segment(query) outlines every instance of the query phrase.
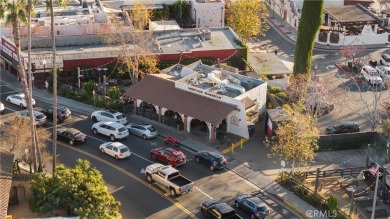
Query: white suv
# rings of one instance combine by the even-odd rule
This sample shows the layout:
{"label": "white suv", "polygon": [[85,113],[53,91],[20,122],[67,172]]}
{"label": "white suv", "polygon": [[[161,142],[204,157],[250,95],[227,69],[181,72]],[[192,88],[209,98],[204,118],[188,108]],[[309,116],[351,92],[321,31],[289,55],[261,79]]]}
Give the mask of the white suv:
{"label": "white suv", "polygon": [[101,134],[110,137],[110,140],[114,141],[117,139],[122,139],[128,136],[129,134],[128,130],[127,129],[124,125],[114,122],[99,122],[94,124],[93,123],[92,130],[94,134]]}
{"label": "white suv", "polygon": [[385,65],[390,66],[390,55],[388,54],[382,54],[380,60],[380,65]]}
{"label": "white suv", "polygon": [[363,66],[361,73],[362,73],[365,80],[371,85],[381,84],[382,83],[382,79],[379,74],[377,70],[374,68],[370,66]]}
{"label": "white suv", "polygon": [[114,110],[108,110],[104,111],[96,111],[91,114],[91,118],[93,121],[94,122],[107,121],[116,122],[124,125],[127,124],[127,120],[125,116],[121,113]]}

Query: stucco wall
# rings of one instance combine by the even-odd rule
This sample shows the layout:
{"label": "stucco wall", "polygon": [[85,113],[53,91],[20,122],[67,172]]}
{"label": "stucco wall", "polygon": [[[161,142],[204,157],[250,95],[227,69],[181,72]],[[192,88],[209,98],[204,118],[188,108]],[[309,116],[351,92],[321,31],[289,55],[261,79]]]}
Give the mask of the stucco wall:
{"label": "stucco wall", "polygon": [[191,1],[191,6],[190,13],[191,17],[198,27],[224,27],[225,14],[224,9],[224,3],[223,1],[219,2],[215,2],[199,3],[194,0]]}

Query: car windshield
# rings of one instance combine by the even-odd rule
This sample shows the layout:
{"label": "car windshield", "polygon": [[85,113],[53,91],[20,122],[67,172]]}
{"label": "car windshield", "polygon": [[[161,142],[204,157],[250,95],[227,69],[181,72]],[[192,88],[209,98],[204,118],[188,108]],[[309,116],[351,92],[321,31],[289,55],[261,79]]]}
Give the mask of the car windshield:
{"label": "car windshield", "polygon": [[122,148],[121,147],[120,152],[123,153],[128,151],[130,150],[126,147]]}
{"label": "car windshield", "polygon": [[81,132],[77,132],[72,134],[74,135],[72,136],[77,136],[81,134]]}
{"label": "car windshield", "polygon": [[183,154],[178,154],[180,155],[175,155],[176,159],[180,159],[184,158]]}
{"label": "car windshield", "polygon": [[41,115],[37,115],[36,118],[37,119],[41,119],[45,117],[43,114],[39,114]]}
{"label": "car windshield", "polygon": [[127,130],[125,127],[120,128],[118,130],[119,132],[123,132]]}
{"label": "car windshield", "polygon": [[339,128],[341,125],[339,122],[338,124],[336,124],[332,127],[336,128]]}
{"label": "car windshield", "polygon": [[390,56],[383,55],[382,57],[386,62],[390,62]]}
{"label": "car windshield", "polygon": [[124,115],[119,115],[115,117],[118,119],[123,119],[124,117]]}
{"label": "car windshield", "polygon": [[147,129],[152,132],[155,132],[156,130],[153,126],[149,126]]}
{"label": "car windshield", "polygon": [[258,211],[262,211],[263,212],[267,210],[268,209],[264,206],[259,207],[258,205],[257,209]]}
{"label": "car windshield", "polygon": [[220,157],[216,159],[219,163],[220,162],[224,161],[224,158],[222,157]]}

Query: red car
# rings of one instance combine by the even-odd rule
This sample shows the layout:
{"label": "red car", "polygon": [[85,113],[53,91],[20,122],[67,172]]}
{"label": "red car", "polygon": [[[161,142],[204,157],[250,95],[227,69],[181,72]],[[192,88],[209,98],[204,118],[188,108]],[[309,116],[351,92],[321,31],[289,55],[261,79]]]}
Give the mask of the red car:
{"label": "red car", "polygon": [[174,149],[172,148],[168,148],[160,147],[151,150],[151,158],[154,160],[158,160],[164,163],[166,163],[172,166],[173,167],[175,167],[183,164],[186,163],[186,157],[184,153],[179,150]]}

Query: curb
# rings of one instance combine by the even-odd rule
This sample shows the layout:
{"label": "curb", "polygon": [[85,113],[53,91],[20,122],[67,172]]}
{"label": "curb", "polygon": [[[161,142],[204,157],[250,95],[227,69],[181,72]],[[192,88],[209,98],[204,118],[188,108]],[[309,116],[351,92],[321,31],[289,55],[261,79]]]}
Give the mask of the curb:
{"label": "curb", "polygon": [[291,209],[297,213],[301,216],[306,219],[309,219],[309,217],[304,213],[289,202],[287,201],[282,197],[277,194],[273,193],[269,193],[277,199],[282,202],[286,205]]}

